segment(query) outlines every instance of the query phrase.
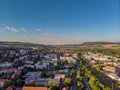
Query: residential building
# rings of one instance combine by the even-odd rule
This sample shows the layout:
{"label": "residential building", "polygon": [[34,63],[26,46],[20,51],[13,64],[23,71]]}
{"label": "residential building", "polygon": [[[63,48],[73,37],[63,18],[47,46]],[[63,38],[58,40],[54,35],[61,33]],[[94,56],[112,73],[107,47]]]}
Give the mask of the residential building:
{"label": "residential building", "polygon": [[4,87],[4,83],[8,80],[6,79],[0,79],[0,87]]}

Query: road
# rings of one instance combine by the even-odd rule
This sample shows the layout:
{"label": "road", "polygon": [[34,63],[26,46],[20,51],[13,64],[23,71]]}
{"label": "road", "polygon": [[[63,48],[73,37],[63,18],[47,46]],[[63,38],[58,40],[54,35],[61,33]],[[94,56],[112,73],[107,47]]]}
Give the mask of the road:
{"label": "road", "polygon": [[83,82],[85,86],[84,90],[91,90],[87,80],[85,76],[82,76]]}
{"label": "road", "polygon": [[73,80],[71,87],[71,90],[78,90],[77,85],[77,81],[76,74],[78,70],[80,67],[80,65],[78,61],[77,62],[77,67],[74,74],[72,78]]}
{"label": "road", "polygon": [[72,86],[72,90],[77,90],[77,84],[76,73],[73,75],[73,82],[71,88]]}
{"label": "road", "polygon": [[[77,84],[77,80],[76,76],[77,72],[80,67],[80,65],[78,61],[77,62],[77,67],[74,74],[72,78],[73,80],[73,84],[72,82],[71,89],[69,90],[78,90]],[[84,90],[91,90],[87,80],[85,76],[82,76],[83,82],[85,86]]]}

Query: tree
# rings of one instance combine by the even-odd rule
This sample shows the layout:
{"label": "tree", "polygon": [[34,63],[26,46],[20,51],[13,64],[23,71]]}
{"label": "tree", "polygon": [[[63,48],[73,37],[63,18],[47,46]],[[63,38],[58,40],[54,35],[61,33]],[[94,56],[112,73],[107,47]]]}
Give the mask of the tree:
{"label": "tree", "polygon": [[70,72],[70,76],[72,76],[74,74],[75,70],[76,69],[72,69]]}
{"label": "tree", "polygon": [[81,81],[77,81],[77,86],[80,90],[84,88],[84,86],[82,82]]}
{"label": "tree", "polygon": [[18,87],[22,87],[24,85],[24,81],[20,79],[16,80],[16,86]]}
{"label": "tree", "polygon": [[68,61],[66,59],[61,62],[64,64],[68,64]]}
{"label": "tree", "polygon": [[4,86],[5,88],[11,85],[11,84],[10,80],[7,80],[4,84]]}
{"label": "tree", "polygon": [[30,85],[34,85],[35,83],[35,81],[34,80],[30,80]]}
{"label": "tree", "polygon": [[48,85],[48,90],[59,90],[59,83],[53,82],[48,82],[47,87]]}
{"label": "tree", "polygon": [[70,78],[65,78],[64,83],[70,87],[71,85],[72,79]]}
{"label": "tree", "polygon": [[82,78],[80,74],[77,74],[76,77],[79,81],[82,81]]}
{"label": "tree", "polygon": [[80,75],[80,73],[81,75],[80,70],[78,70],[77,73],[78,74]]}

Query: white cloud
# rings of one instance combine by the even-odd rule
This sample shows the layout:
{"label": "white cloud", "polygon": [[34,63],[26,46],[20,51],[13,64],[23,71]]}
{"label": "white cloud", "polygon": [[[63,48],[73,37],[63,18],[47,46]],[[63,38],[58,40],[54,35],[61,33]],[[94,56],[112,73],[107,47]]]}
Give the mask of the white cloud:
{"label": "white cloud", "polygon": [[17,29],[12,27],[6,26],[5,29],[10,31],[14,33],[17,33],[19,31]]}
{"label": "white cloud", "polygon": [[36,31],[41,32],[42,30],[43,29],[37,28]]}
{"label": "white cloud", "polygon": [[5,26],[2,26],[3,30],[7,30],[14,33],[23,32],[24,32],[28,31],[24,28],[18,28],[7,26],[3,25]]}
{"label": "white cloud", "polygon": [[44,35],[43,36],[47,37],[48,38],[56,38],[57,36],[55,34],[47,32],[46,32],[42,34]]}

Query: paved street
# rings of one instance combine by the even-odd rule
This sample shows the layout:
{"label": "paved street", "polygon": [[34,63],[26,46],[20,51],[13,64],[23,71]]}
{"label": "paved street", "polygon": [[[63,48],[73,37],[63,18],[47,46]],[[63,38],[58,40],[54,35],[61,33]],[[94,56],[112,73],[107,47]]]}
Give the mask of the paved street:
{"label": "paved street", "polygon": [[77,85],[77,81],[76,74],[78,70],[80,67],[80,65],[78,61],[77,63],[77,67],[74,74],[72,78],[73,78],[73,82],[71,88],[72,86],[72,90],[78,90]]}
{"label": "paved street", "polygon": [[73,82],[71,88],[72,86],[72,90],[77,90],[77,84],[76,73],[73,75]]}
{"label": "paved street", "polygon": [[[72,86],[72,90],[78,90],[77,85],[77,81],[76,74],[78,70],[80,67],[80,65],[78,61],[77,63],[77,67],[73,76],[73,82],[71,88]],[[83,90],[91,90],[89,86],[88,82],[85,76],[82,76],[83,81],[85,86],[85,89]]]}
{"label": "paved street", "polygon": [[89,86],[88,81],[87,81],[85,76],[82,76],[83,81],[85,86],[85,89],[83,90],[91,90]]}

